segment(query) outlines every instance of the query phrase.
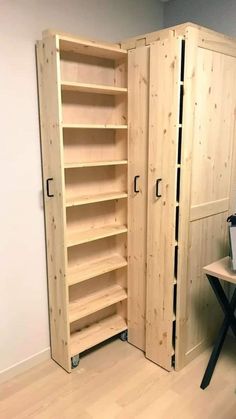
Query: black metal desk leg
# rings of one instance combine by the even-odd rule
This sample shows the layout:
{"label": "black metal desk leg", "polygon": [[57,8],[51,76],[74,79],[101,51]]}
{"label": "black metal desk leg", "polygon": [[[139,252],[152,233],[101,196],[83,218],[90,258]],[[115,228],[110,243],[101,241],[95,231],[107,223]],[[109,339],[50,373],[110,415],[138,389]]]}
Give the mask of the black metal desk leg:
{"label": "black metal desk leg", "polygon": [[[229,327],[231,324],[231,320],[227,313],[223,322],[218,335],[212,351],[204,376],[200,386],[203,390],[204,389],[209,385],[218,359]],[[233,311],[234,311],[236,304],[236,288],[233,295],[233,296],[229,305],[232,312]],[[212,281],[211,283],[210,278],[208,278],[212,286],[212,282],[217,280],[216,279],[211,277]],[[215,288],[213,288],[214,290],[215,292]]]}

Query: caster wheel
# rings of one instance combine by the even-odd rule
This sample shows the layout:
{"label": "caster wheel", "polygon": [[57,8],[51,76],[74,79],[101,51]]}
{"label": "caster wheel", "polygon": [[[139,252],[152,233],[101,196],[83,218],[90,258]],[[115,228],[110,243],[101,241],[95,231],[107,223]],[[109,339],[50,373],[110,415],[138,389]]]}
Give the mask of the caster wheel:
{"label": "caster wheel", "polygon": [[120,335],[120,339],[123,341],[127,341],[128,337],[128,331],[126,330],[127,331],[123,331]]}
{"label": "caster wheel", "polygon": [[76,355],[72,357],[71,360],[71,366],[73,370],[75,368],[79,365],[80,359],[79,355]]}

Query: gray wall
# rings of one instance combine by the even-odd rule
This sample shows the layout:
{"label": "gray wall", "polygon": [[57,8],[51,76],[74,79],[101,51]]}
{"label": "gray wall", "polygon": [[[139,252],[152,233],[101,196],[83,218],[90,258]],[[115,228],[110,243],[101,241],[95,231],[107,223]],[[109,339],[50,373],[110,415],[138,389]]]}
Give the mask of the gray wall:
{"label": "gray wall", "polygon": [[45,248],[44,221],[41,193],[42,186],[39,135],[35,55],[35,41],[41,37],[41,31],[50,27],[84,36],[112,41],[130,36],[155,30],[162,27],[163,5],[156,0],[11,0],[0,0],[1,11],[0,16],[1,58],[0,87],[1,150],[0,155],[1,200],[0,211],[0,348],[0,372],[11,368],[14,364],[18,366],[27,359],[48,352],[49,340]]}
{"label": "gray wall", "polygon": [[202,25],[224,33],[229,35],[236,36],[236,0],[170,0],[169,2],[164,4],[164,26],[167,27],[188,21]]}

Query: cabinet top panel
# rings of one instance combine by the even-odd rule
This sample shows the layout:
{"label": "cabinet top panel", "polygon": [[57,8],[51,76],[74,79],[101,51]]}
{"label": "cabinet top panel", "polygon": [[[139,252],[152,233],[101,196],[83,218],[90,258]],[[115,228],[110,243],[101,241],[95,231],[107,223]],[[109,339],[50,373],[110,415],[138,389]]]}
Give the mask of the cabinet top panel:
{"label": "cabinet top panel", "polygon": [[178,36],[182,36],[184,37],[188,28],[194,28],[201,33],[208,34],[211,38],[215,37],[216,40],[223,39],[225,43],[230,43],[228,44],[236,43],[236,39],[215,31],[211,29],[195,24],[191,22],[185,22],[185,23],[171,27],[152,32],[151,33],[141,34],[137,36],[123,40],[120,43],[122,48],[127,50],[135,48],[141,46],[145,46],[149,45],[153,42],[162,40],[168,37],[169,33],[171,32]]}
{"label": "cabinet top panel", "polygon": [[127,51],[121,48],[120,44],[102,42],[88,39],[64,33],[51,30],[47,30],[43,32],[43,39],[51,36],[55,36],[58,38],[61,51],[68,51],[86,55],[90,55],[98,57],[116,60],[124,58],[127,56]]}

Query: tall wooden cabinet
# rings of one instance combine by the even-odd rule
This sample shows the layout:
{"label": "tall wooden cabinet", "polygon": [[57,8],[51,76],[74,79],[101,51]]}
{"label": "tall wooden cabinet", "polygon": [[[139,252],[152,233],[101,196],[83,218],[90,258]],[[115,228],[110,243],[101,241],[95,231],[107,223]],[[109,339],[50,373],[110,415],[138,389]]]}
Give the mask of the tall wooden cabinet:
{"label": "tall wooden cabinet", "polygon": [[236,113],[236,40],[189,23],[123,41],[120,45],[98,43],[57,33],[45,32],[37,46],[45,207],[47,238],[47,251],[52,357],[69,372],[77,362],[79,354],[112,336],[128,331],[128,341],[145,352],[147,358],[168,370],[172,368],[180,369],[198,355],[210,342],[214,333],[210,325],[217,325],[220,314],[208,285],[202,273],[202,267],[227,254],[227,215],[235,211],[236,181],[235,119]]}
{"label": "tall wooden cabinet", "polygon": [[43,166],[45,209],[47,237],[47,254],[52,358],[69,372],[73,366],[77,365],[80,353],[113,336],[127,330],[127,246],[128,220],[127,201],[128,194],[127,173],[128,164],[127,135],[127,51],[115,45],[100,44],[60,34],[45,32],[42,39],[37,45]]}
{"label": "tall wooden cabinet", "polygon": [[[129,241],[141,245],[129,249],[131,264],[129,279],[129,303],[131,308],[136,300],[136,311],[129,313],[129,341],[145,351],[147,357],[168,370],[173,367],[180,369],[198,355],[209,343],[214,335],[212,324],[217,325],[220,314],[215,304],[212,294],[202,272],[203,266],[227,254],[227,216],[236,210],[235,144],[236,88],[236,41],[223,35],[192,24],[186,24],[172,28],[144,35],[122,42],[122,48],[128,49],[129,107],[129,137],[130,157],[134,156],[129,173],[129,185],[133,184],[137,176],[142,187],[141,193],[130,195],[130,206],[135,214],[140,212],[139,224],[130,230]],[[146,290],[146,300],[138,290]],[[145,212],[147,222],[142,218]],[[139,157],[135,158],[140,149]],[[132,270],[132,260],[135,266]]]}

